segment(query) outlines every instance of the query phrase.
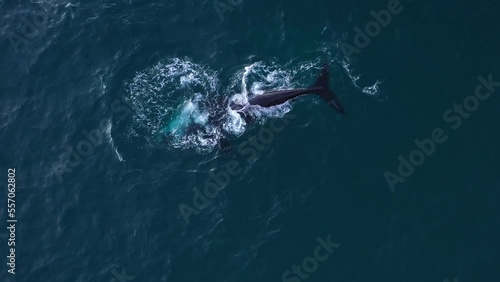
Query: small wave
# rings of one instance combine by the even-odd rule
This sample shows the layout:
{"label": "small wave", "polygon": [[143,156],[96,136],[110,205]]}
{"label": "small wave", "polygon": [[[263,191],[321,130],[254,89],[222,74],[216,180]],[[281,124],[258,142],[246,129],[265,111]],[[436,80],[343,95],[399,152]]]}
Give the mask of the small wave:
{"label": "small wave", "polygon": [[342,66],[346,72],[352,82],[353,85],[359,90],[366,94],[375,96],[379,94],[379,86],[381,82],[377,80],[373,85],[369,86],[360,86],[358,83],[359,79],[361,78],[361,74],[359,74],[355,75],[352,67],[350,63],[346,60],[342,60],[341,62]]}
{"label": "small wave", "polygon": [[377,95],[379,90],[379,89],[378,85],[382,83],[381,82],[377,80],[372,86],[367,86],[362,89],[362,92],[369,95]]}
{"label": "small wave", "polygon": [[122,156],[118,151],[118,149],[116,145],[112,136],[112,124],[111,120],[108,120],[105,129],[105,134],[108,140],[108,142],[111,146],[117,157],[120,162],[123,162],[124,160]]}

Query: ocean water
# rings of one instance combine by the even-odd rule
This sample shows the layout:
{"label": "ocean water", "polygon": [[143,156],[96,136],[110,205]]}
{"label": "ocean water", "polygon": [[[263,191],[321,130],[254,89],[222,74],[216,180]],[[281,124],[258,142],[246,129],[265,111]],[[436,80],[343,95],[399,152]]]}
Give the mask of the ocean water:
{"label": "ocean water", "polygon": [[[0,281],[58,282],[67,281],[211,281],[432,282],[500,281],[500,190],[499,166],[500,73],[498,3],[493,1],[280,1],[221,0],[217,1],[74,0],[0,1],[0,227]],[[330,85],[348,113],[341,116],[316,97],[302,97],[273,108],[248,107],[255,119],[250,123],[228,108],[229,102],[245,105],[249,97],[269,90],[307,87],[315,80],[325,60],[330,66]]]}

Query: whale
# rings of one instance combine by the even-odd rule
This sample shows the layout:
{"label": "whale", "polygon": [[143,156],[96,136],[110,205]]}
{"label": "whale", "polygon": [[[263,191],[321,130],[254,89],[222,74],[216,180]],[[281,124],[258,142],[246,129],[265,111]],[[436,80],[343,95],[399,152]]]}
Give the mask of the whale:
{"label": "whale", "polygon": [[[275,90],[267,91],[262,94],[258,94],[248,93],[248,100],[242,104],[237,103],[228,97],[220,95],[213,98],[199,101],[197,99],[189,100],[179,107],[178,112],[159,132],[157,141],[164,141],[168,143],[188,135],[204,138],[210,138],[217,139],[217,131],[213,128],[222,128],[228,115],[228,108],[237,113],[247,124],[252,123],[256,120],[255,111],[255,107],[269,108],[280,105],[301,96],[308,95],[315,95],[321,98],[337,112],[346,116],[346,112],[339,100],[335,92],[330,88],[329,73],[329,67],[326,62],[322,67],[318,77],[314,83],[308,88],[281,90]],[[227,136],[219,140],[221,148],[230,148]]]}
{"label": "whale", "polygon": [[[329,66],[326,62],[322,68],[320,73],[315,83],[308,88],[301,89],[281,90],[265,92],[263,94],[257,95],[250,93],[250,97],[248,100],[248,105],[253,105],[267,108],[283,104],[288,101],[303,95],[313,94],[320,97],[338,113],[345,115],[346,113],[335,92],[329,88]],[[230,107],[241,115],[245,116],[244,110],[247,105],[241,105],[231,102]]]}

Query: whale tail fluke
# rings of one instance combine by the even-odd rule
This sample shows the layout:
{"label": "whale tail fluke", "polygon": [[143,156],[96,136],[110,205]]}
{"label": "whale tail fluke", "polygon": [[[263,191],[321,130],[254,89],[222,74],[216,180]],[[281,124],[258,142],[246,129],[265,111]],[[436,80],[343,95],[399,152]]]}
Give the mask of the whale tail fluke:
{"label": "whale tail fluke", "polygon": [[325,62],[320,74],[313,87],[316,88],[322,88],[315,93],[326,101],[334,110],[342,114],[346,114],[344,109],[340,103],[335,93],[329,87],[329,66],[327,62]]}

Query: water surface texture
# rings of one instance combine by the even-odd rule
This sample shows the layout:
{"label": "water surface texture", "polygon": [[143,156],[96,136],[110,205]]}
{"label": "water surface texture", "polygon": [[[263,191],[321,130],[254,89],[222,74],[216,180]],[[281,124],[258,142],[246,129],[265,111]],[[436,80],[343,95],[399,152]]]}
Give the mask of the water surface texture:
{"label": "water surface texture", "polygon": [[[499,161],[500,77],[499,3],[493,1],[369,0],[359,1],[291,1],[233,0],[201,1],[89,0],[0,0],[0,281],[53,282],[113,281],[232,282],[258,281],[379,282],[500,282],[500,166]],[[273,108],[247,107],[253,119],[250,123],[229,107],[231,103],[246,105],[249,97],[266,91],[308,87],[315,81],[324,62],[330,64],[330,84],[348,114],[339,115],[317,96],[304,96]],[[10,230],[8,199],[8,169],[15,169],[15,233]],[[8,272],[11,249],[11,236],[15,235],[15,275]]]}

